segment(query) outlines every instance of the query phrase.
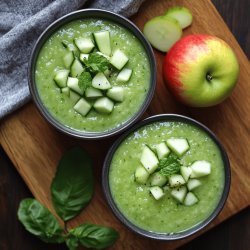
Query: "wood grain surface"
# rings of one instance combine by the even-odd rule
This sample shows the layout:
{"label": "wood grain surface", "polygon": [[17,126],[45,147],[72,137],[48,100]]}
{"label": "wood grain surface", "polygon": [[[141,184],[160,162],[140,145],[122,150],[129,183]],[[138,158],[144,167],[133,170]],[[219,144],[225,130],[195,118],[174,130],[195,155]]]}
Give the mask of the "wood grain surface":
{"label": "wood grain surface", "polygon": [[[249,127],[250,118],[248,114],[250,110],[250,95],[247,84],[250,79],[249,62],[236,41],[209,0],[197,1],[193,0],[187,1],[159,1],[145,1],[137,16],[132,19],[141,29],[148,19],[164,12],[167,7],[178,4],[186,6],[192,10],[194,17],[193,26],[184,31],[184,35],[192,33],[206,33],[215,35],[227,41],[235,51],[239,60],[241,71],[238,84],[231,97],[223,103],[213,108],[200,109],[188,108],[177,103],[169,94],[163,83],[161,73],[161,65],[164,54],[155,51],[158,69],[157,89],[153,100],[145,116],[162,113],[176,113],[188,115],[204,123],[217,134],[228,152],[232,168],[232,185],[228,201],[223,211],[210,226],[214,226],[244,208],[250,204],[250,180],[244,176],[249,176],[250,172],[247,163],[250,143],[249,138],[250,134]],[[94,199],[84,212],[71,222],[69,226],[74,226],[86,221],[113,226],[120,231],[120,239],[115,246],[109,249],[174,249],[193,237],[184,240],[167,243],[145,239],[129,231],[113,216],[104,199],[101,188],[101,172],[103,159],[109,147],[116,138],[112,138],[101,142],[93,141],[80,141],[61,134],[54,129],[42,118],[33,104],[29,104],[3,121],[0,128],[0,142],[34,196],[53,211],[49,193],[50,182],[53,177],[58,160],[67,149],[73,145],[81,145],[95,158],[95,167],[96,187]]]}

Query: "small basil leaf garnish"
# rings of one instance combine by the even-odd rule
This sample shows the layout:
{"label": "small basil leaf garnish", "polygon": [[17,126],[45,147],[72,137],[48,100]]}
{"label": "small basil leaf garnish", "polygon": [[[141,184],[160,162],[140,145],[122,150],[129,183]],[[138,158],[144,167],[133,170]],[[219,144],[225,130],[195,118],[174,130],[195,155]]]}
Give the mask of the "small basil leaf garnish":
{"label": "small basil leaf garnish", "polygon": [[51,212],[37,201],[37,200],[29,198],[25,198],[27,199],[22,200],[19,206],[18,211],[18,218],[20,222],[24,225],[25,229],[34,235],[38,237],[43,241],[47,243],[60,243],[64,242],[63,232],[63,228],[59,224],[54,216],[50,213]]}
{"label": "small basil leaf garnish", "polygon": [[55,209],[57,213],[64,221],[68,221],[77,215],[89,203],[93,195],[94,189],[94,183],[92,169],[92,165],[91,160],[89,156],[82,148],[77,147],[68,151],[61,159],[58,166],[57,171],[51,185],[51,189],[52,201]]}
{"label": "small basil leaf garnish", "polygon": [[119,236],[118,232],[113,229],[112,228],[103,226],[86,223],[81,225],[76,228],[72,229],[69,231],[69,235],[71,238],[74,237],[79,241],[80,245],[89,248],[102,249],[110,246],[113,245],[118,238]]}

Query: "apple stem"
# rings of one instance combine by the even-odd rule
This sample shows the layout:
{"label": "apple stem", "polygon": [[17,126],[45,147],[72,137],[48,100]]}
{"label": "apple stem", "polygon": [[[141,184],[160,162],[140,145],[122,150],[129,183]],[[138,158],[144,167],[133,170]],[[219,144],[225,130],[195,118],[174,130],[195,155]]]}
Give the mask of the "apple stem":
{"label": "apple stem", "polygon": [[209,74],[211,73],[207,73],[206,78],[209,82],[210,81],[213,79],[212,75]]}

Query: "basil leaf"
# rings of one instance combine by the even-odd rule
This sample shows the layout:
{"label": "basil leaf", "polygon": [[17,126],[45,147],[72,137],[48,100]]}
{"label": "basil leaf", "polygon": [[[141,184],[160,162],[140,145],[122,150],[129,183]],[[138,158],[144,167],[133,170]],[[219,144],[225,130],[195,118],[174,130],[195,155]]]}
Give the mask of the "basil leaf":
{"label": "basil leaf", "polygon": [[84,92],[85,92],[87,88],[92,86],[92,78],[90,73],[88,72],[82,72],[80,76],[78,78],[79,82],[78,80],[78,85],[80,89]]}
{"label": "basil leaf", "polygon": [[92,169],[92,165],[91,160],[88,154],[81,148],[77,147],[70,150],[62,157],[59,163],[56,174],[52,182],[51,187],[52,202],[58,215],[65,221],[69,220],[76,216],[89,203],[93,195],[94,189],[94,183]]}
{"label": "basil leaf", "polygon": [[18,211],[18,217],[19,221],[23,224],[27,231],[28,231],[39,238],[45,242],[50,243],[60,243],[64,242],[63,232],[63,228],[59,224],[54,216],[50,212],[49,210],[42,205],[35,199],[29,198],[22,200],[19,206]]}
{"label": "basil leaf", "polygon": [[78,248],[79,244],[78,240],[77,238],[73,236],[74,237],[70,237],[66,240],[66,244],[68,248],[68,249],[72,250],[76,250]]}
{"label": "basil leaf", "polygon": [[89,248],[102,249],[110,246],[113,245],[118,238],[119,236],[118,232],[111,228],[103,226],[86,223],[85,223],[69,231],[69,235],[72,237],[73,236],[78,239],[78,240],[82,246]]}
{"label": "basil leaf", "polygon": [[103,56],[96,52],[94,52],[89,55],[88,59],[86,59],[85,58],[84,63],[86,67],[89,72],[94,73],[103,72],[108,69],[109,65],[109,61]]}

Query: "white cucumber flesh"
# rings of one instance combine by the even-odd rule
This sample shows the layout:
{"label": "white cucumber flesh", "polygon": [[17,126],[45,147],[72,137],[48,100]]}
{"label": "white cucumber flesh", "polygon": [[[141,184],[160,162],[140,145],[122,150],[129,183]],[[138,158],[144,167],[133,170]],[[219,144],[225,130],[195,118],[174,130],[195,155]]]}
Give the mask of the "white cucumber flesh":
{"label": "white cucumber flesh", "polygon": [[169,17],[163,16],[157,16],[159,17],[155,17],[147,22],[144,27],[143,32],[146,37],[149,41],[153,47],[163,52],[167,52],[174,44],[176,42],[181,38],[182,34],[182,30],[179,23],[174,19]]}
{"label": "white cucumber flesh", "polygon": [[140,160],[140,161],[147,171],[151,174],[157,169],[159,161],[158,160],[156,156],[152,150],[147,146],[146,145],[143,149],[142,154]]}
{"label": "white cucumber flesh", "polygon": [[129,60],[127,56],[119,49],[116,49],[113,53],[113,54],[110,59],[110,63],[116,68],[119,70],[121,70],[125,65],[128,61]]}
{"label": "white cucumber flesh", "polygon": [[102,31],[98,32],[95,32],[94,35],[95,40],[98,48],[100,52],[108,56],[110,56],[111,52],[111,48],[110,35],[109,31]]}
{"label": "white cucumber flesh", "polygon": [[174,188],[170,191],[172,192],[170,192],[172,197],[178,201],[178,202],[183,203],[183,202],[185,198],[187,193],[187,189],[186,186],[180,186],[182,187]]}
{"label": "white cucumber flesh", "polygon": [[80,89],[78,84],[79,80],[77,78],[73,77],[68,77],[67,84],[68,87],[76,92],[81,95],[83,95],[83,91]]}
{"label": "white cucumber flesh", "polygon": [[188,179],[187,186],[188,190],[191,191],[196,188],[200,186],[202,185],[200,184],[202,184],[200,180],[196,179],[190,179],[189,181]]}
{"label": "white cucumber flesh", "polygon": [[79,58],[80,60],[80,61],[84,62],[84,60],[88,60],[89,54],[87,54],[81,53]]}
{"label": "white cucumber flesh", "polygon": [[167,180],[167,178],[159,173],[160,172],[155,172],[157,173],[153,173],[150,179],[150,185],[153,186],[160,186],[160,187],[166,184]]}
{"label": "white cucumber flesh", "polygon": [[180,170],[181,174],[186,182],[187,182],[191,175],[192,171],[193,170],[189,167],[183,166],[181,166]]}
{"label": "white cucumber flesh", "polygon": [[195,204],[199,201],[197,197],[191,192],[188,192],[184,200],[184,205],[187,206],[191,206]]}
{"label": "white cucumber flesh", "polygon": [[117,77],[117,81],[120,82],[125,82],[129,81],[130,78],[132,74],[132,69],[127,68],[123,68],[119,73]]}
{"label": "white cucumber flesh", "polygon": [[58,87],[62,88],[67,86],[67,81],[69,73],[69,70],[58,70],[60,71],[56,72],[54,79],[54,80],[56,83]]}
{"label": "white cucumber flesh", "polygon": [[74,60],[74,55],[72,51],[68,52],[67,52],[63,58],[63,61],[66,68],[70,68],[70,67],[72,64]]}
{"label": "white cucumber flesh", "polygon": [[165,142],[161,142],[163,143],[160,143],[156,145],[155,144],[155,148],[158,158],[161,159],[162,159],[168,156],[170,152],[169,148],[167,147]]}
{"label": "white cucumber flesh", "polygon": [[107,91],[106,95],[110,98],[114,100],[114,101],[121,102],[124,100],[124,88],[120,86],[115,86],[113,87]]}
{"label": "white cucumber flesh", "polygon": [[69,87],[65,87],[61,89],[61,92],[65,95],[69,97],[70,93],[70,91]]}
{"label": "white cucumber flesh", "polygon": [[167,140],[167,144],[170,149],[176,154],[179,156],[181,156],[189,150],[189,145],[187,140],[183,138],[171,138]]}
{"label": "white cucumber flesh", "polygon": [[177,187],[185,184],[186,183],[183,177],[181,176],[183,175],[174,174],[176,175],[171,175],[169,178],[169,185],[172,187]]}
{"label": "white cucumber flesh", "polygon": [[101,90],[91,87],[88,87],[85,92],[85,96],[88,98],[97,98],[103,96],[103,94]]}
{"label": "white cucumber flesh", "polygon": [[135,175],[135,181],[140,184],[146,184],[147,180],[148,180],[149,174],[145,168],[141,166],[140,166],[136,168]]}
{"label": "white cucumber flesh", "polygon": [[181,6],[176,6],[167,10],[166,14],[165,12],[165,16],[167,16],[176,19],[180,25],[182,29],[183,29],[191,25],[193,17],[192,16],[192,12],[191,14],[190,10],[185,7]]}
{"label": "white cucumber flesh", "polygon": [[95,46],[93,42],[90,38],[77,38],[74,40],[76,45],[81,52],[86,54],[92,51],[92,50]]}
{"label": "white cucumber flesh", "polygon": [[111,84],[110,83],[106,77],[102,72],[100,72],[96,74],[92,80],[92,86],[97,89],[106,90],[111,88]]}
{"label": "white cucumber flesh", "polygon": [[102,98],[97,99],[94,104],[95,105],[93,105],[96,111],[101,113],[105,113],[107,114],[112,112],[113,110],[114,104],[109,98],[105,97],[100,97]]}
{"label": "white cucumber flesh", "polygon": [[91,108],[91,104],[88,102],[83,98],[81,98],[75,105],[73,108],[74,108],[74,110],[83,116],[86,116],[90,110]]}
{"label": "white cucumber flesh", "polygon": [[71,73],[70,71],[72,77],[76,77],[80,76],[80,75],[84,70],[84,68],[80,61],[77,59],[75,59],[72,64],[71,67],[71,71],[70,69]]}
{"label": "white cucumber flesh", "polygon": [[164,195],[163,189],[161,187],[155,186],[153,187],[152,187],[149,189],[153,197],[157,200],[161,199]]}
{"label": "white cucumber flesh", "polygon": [[69,97],[73,104],[75,104],[78,100],[79,102],[79,98],[80,100],[81,96],[75,92],[71,90],[70,89],[69,96]]}
{"label": "white cucumber flesh", "polygon": [[196,161],[189,167],[193,170],[192,171],[190,178],[197,178],[209,175],[211,172],[211,166],[210,162],[203,160],[199,161]]}

